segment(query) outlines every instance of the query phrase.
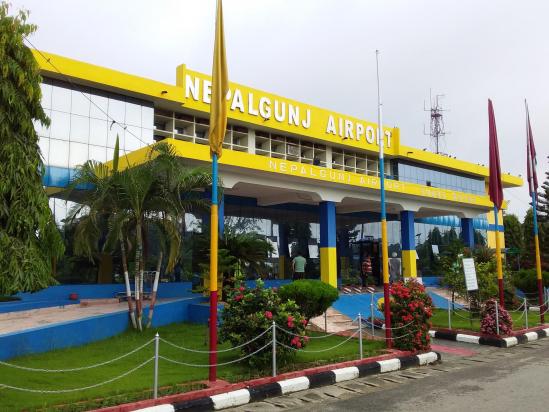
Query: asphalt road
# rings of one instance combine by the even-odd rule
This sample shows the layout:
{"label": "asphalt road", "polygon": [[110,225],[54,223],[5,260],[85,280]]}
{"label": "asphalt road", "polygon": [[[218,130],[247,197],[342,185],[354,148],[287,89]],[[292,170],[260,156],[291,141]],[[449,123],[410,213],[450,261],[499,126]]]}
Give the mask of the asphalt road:
{"label": "asphalt road", "polygon": [[[442,341],[434,342],[443,346],[443,362],[439,364],[363,378],[334,385],[295,393],[232,409],[232,411],[339,411],[435,411],[454,411],[481,410],[485,412],[519,411],[525,409],[532,411],[549,411],[549,338],[535,342],[506,349]],[[466,349],[461,354],[459,349]]]}

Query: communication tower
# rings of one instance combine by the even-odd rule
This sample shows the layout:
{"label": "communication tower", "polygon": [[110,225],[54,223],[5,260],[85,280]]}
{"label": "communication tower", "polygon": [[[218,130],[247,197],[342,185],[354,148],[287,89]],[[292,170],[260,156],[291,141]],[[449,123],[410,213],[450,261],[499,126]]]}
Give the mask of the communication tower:
{"label": "communication tower", "polygon": [[446,111],[441,105],[440,100],[445,96],[442,94],[438,94],[433,97],[430,89],[430,108],[427,108],[424,101],[424,111],[430,112],[430,131],[427,133],[424,126],[424,134],[430,136],[430,142],[431,150],[438,154],[445,154],[443,151],[446,145],[445,138],[446,133],[444,123],[443,112]]}

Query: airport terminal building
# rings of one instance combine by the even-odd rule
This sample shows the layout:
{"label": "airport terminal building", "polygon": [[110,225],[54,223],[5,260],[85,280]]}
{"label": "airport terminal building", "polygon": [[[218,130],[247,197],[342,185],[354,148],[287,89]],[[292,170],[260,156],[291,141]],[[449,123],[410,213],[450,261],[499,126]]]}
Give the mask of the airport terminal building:
{"label": "airport terminal building", "polygon": [[[319,108],[242,85],[232,83],[227,97],[229,118],[223,153],[219,164],[224,190],[219,227],[229,219],[237,217],[255,219],[258,230],[270,239],[276,248],[270,260],[273,278],[289,277],[289,260],[298,250],[308,258],[308,273],[334,285],[341,279],[350,278],[358,274],[364,255],[371,256],[374,276],[379,278],[380,217],[377,124]],[[107,162],[112,156],[116,135],[120,137],[121,154],[126,154],[131,164],[142,163],[148,152],[147,145],[160,141],[170,142],[186,165],[205,166],[210,162],[208,140],[209,108],[211,93],[211,78],[181,65],[176,70],[176,85],[166,84],[44,52],[34,52],[43,75],[42,104],[51,121],[50,128],[37,127],[46,170],[43,183],[51,197],[67,185],[77,166],[90,159]],[[401,144],[399,128],[384,126],[386,191],[389,247],[401,259],[403,276],[410,277],[431,275],[430,263],[446,242],[459,236],[469,248],[479,244],[495,245],[492,205],[487,194],[488,171],[486,167]],[[506,188],[519,187],[523,183],[521,178],[504,173],[503,184]]]}

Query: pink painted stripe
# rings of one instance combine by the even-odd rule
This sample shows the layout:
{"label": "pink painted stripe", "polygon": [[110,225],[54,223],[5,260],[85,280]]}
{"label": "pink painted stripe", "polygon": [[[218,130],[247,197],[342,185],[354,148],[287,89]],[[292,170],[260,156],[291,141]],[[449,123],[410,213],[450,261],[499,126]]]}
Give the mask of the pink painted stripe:
{"label": "pink painted stripe", "polygon": [[443,353],[445,353],[464,356],[471,356],[477,354],[478,352],[469,349],[439,345],[431,345],[432,350]]}

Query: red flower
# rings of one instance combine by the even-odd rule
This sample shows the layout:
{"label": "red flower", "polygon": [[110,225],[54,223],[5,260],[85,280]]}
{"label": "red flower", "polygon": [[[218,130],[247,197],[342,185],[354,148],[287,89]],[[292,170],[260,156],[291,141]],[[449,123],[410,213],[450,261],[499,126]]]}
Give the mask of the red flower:
{"label": "red flower", "polygon": [[272,320],[273,317],[272,312],[268,311],[267,310],[264,314],[267,319]]}
{"label": "red flower", "polygon": [[243,295],[241,294],[239,294],[235,296],[234,300],[238,302],[239,301],[243,299]]}
{"label": "red flower", "polygon": [[306,326],[308,322],[307,321],[306,319],[302,319],[301,322],[302,325]]}
{"label": "red flower", "polygon": [[239,288],[240,293],[241,291],[242,293],[245,289],[245,287],[241,286]]}

